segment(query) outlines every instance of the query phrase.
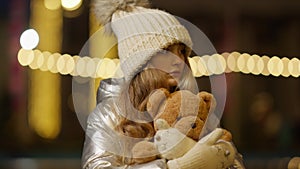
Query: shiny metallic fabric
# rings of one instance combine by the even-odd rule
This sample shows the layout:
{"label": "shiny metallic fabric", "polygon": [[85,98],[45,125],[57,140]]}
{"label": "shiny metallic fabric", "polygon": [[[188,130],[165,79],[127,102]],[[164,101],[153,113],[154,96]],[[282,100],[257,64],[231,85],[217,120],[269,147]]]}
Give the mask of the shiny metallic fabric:
{"label": "shiny metallic fabric", "polygon": [[115,99],[116,99],[118,95],[124,79],[108,79],[101,81],[100,86],[97,93],[97,106],[94,111],[90,114],[88,118],[86,132],[86,136],[82,156],[82,168],[87,169],[94,169],[98,168],[109,169],[166,169],[166,160],[160,159],[147,163],[139,165],[126,165],[120,158],[120,156],[130,157],[130,153],[129,148],[131,143],[138,141],[131,138],[127,138],[121,137],[114,129],[115,125],[118,124],[119,109]]}

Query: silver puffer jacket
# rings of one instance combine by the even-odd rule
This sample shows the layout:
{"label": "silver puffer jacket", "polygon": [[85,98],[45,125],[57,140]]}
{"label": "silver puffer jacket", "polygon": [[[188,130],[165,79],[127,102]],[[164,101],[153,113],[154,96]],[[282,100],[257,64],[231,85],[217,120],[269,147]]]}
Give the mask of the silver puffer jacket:
{"label": "silver puffer jacket", "polygon": [[117,159],[119,155],[127,154],[128,152],[126,149],[126,139],[121,138],[113,129],[115,124],[118,124],[117,115],[116,111],[110,111],[114,108],[115,110],[117,107],[115,100],[119,93],[121,84],[123,83],[123,79],[109,79],[101,81],[100,86],[97,93],[97,106],[93,112],[89,115],[87,123],[86,134],[82,157],[82,168],[87,169],[142,169],[166,169],[166,164],[165,160],[161,159],[156,160],[142,165],[135,165],[129,166],[123,164]]}
{"label": "silver puffer jacket", "polygon": [[[165,169],[167,168],[165,159],[160,159],[147,163],[140,165],[135,165],[131,166],[123,164],[118,159],[118,155],[124,155],[128,154],[128,150],[126,150],[126,144],[128,140],[121,138],[113,129],[116,123],[117,125],[118,123],[117,115],[116,111],[110,111],[113,109],[117,109],[118,106],[115,100],[118,95],[123,82],[123,79],[109,79],[101,81],[100,86],[97,93],[97,105],[94,111],[89,115],[87,123],[86,134],[82,157],[82,167],[85,169],[97,169],[101,168],[106,169]],[[209,123],[207,123],[205,127],[207,132],[212,130],[218,126],[220,120],[220,116],[212,115],[214,116],[209,116]]]}

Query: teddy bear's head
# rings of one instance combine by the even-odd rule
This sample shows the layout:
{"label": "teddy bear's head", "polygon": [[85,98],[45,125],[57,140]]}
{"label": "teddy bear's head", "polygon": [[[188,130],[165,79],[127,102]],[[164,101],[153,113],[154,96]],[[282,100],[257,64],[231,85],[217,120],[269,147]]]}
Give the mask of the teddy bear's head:
{"label": "teddy bear's head", "polygon": [[[187,90],[182,90],[171,93],[167,90],[162,88],[154,91],[150,96],[147,105],[147,110],[149,114],[153,117],[154,121],[158,119],[164,119],[172,127],[174,127],[194,140],[198,140],[202,129],[209,113],[209,112],[213,111],[216,103],[213,95],[207,92],[202,92],[195,94]],[[155,131],[157,127],[154,122]]]}

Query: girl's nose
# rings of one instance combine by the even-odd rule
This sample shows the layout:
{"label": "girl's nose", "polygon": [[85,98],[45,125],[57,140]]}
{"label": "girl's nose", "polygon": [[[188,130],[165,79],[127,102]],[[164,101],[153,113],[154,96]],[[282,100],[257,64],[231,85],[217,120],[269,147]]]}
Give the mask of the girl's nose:
{"label": "girl's nose", "polygon": [[183,60],[178,56],[173,54],[172,58],[172,62],[175,66],[176,65],[183,63]]}

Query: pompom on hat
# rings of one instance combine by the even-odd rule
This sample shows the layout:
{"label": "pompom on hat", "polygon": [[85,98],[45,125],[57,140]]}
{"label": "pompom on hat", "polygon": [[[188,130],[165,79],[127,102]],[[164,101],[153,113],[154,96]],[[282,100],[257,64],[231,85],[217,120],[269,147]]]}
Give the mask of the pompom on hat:
{"label": "pompom on hat", "polygon": [[146,0],[93,0],[93,10],[98,21],[105,26],[109,25],[106,31],[110,32],[111,31],[116,35],[118,42],[118,53],[122,70],[126,81],[130,80],[143,68],[153,55],[172,44],[177,43],[184,43],[187,47],[192,48],[192,41],[187,30],[173,15],[161,10],[148,8],[150,3]]}

